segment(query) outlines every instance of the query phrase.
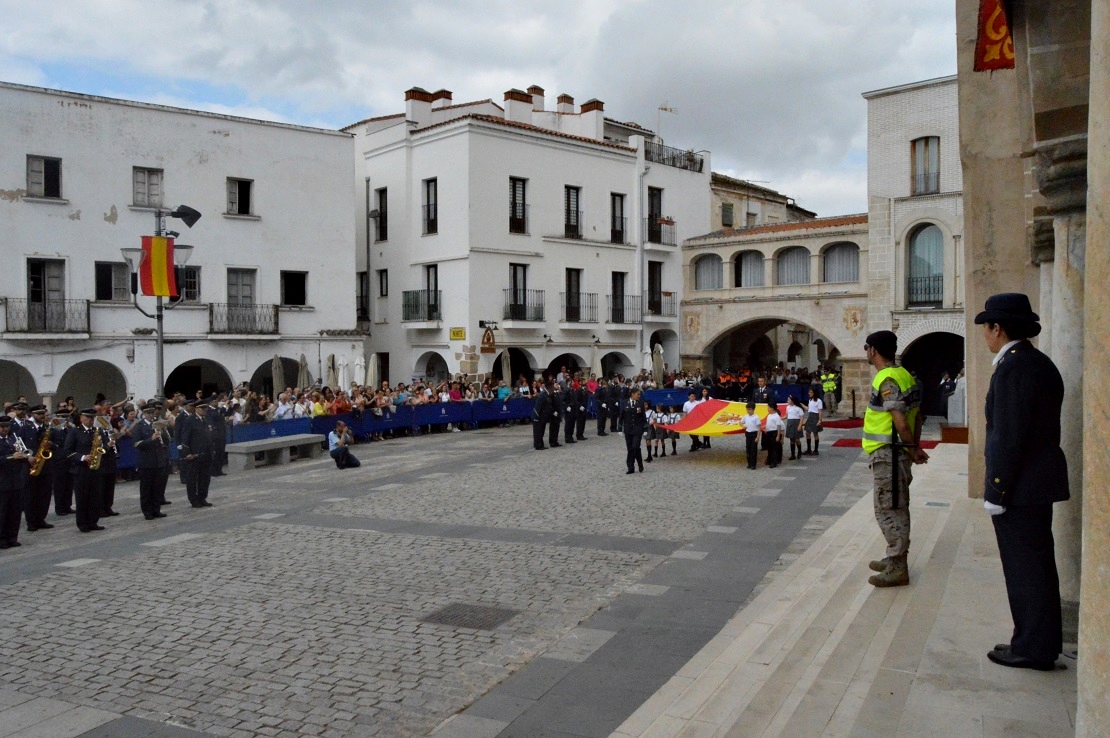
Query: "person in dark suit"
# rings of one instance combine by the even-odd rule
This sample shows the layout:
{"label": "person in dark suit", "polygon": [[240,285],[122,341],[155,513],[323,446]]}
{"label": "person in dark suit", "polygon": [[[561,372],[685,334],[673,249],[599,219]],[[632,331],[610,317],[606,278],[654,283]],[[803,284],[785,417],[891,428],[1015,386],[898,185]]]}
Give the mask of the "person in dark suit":
{"label": "person in dark suit", "polygon": [[15,425],[14,421],[6,415],[0,415],[0,550],[23,545],[18,540],[22,507],[22,492],[24,484],[24,470],[28,465],[29,453],[22,451],[16,442],[17,436],[12,432]]}
{"label": "person in dark suit", "polygon": [[598,386],[594,394],[594,400],[597,410],[597,434],[599,438],[608,435],[605,430],[608,416],[610,401],[610,394],[607,380],[602,376],[598,381]]}
{"label": "person in dark suit", "polygon": [[166,516],[161,510],[160,484],[163,494],[168,475],[169,468],[168,449],[171,442],[168,430],[164,428],[164,423],[158,428],[154,426],[160,407],[155,403],[149,403],[143,407],[143,418],[137,423],[133,432],[134,445],[137,453],[137,463],[139,475],[140,506],[145,519],[150,520]]}
{"label": "person in dark suit", "polygon": [[[34,476],[30,476],[29,464],[23,490],[23,507],[28,532],[55,527],[46,521],[52,495],[52,476],[44,464],[40,473]],[[24,424],[20,434],[23,441],[33,456],[37,456],[38,450],[44,437],[49,441],[50,427],[46,421],[46,405],[38,404],[29,409],[30,418]],[[48,445],[47,452],[54,453]]]}
{"label": "person in dark suit", "polygon": [[532,413],[533,435],[534,446],[535,450],[545,450],[544,440],[545,428],[550,421],[553,411],[552,399],[545,385],[541,384],[536,394]]}
{"label": "person in dark suit", "polygon": [[105,529],[98,524],[101,514],[101,476],[98,470],[91,469],[89,465],[94,462],[94,439],[100,436],[100,449],[104,451],[104,439],[94,424],[94,419],[97,413],[94,407],[81,411],[79,424],[68,434],[63,454],[70,466],[73,479],[73,492],[75,500],[75,521],[79,530],[84,533]]}
{"label": "person in dark suit", "polygon": [[577,415],[577,402],[575,390],[571,381],[567,381],[563,389],[559,394],[559,401],[557,406],[561,408],[564,433],[564,444],[572,444],[576,442],[574,437]]}
{"label": "person in dark suit", "polygon": [[629,399],[621,401],[621,416],[622,430],[626,443],[626,474],[634,473],[634,465],[638,465],[638,470],[643,473],[644,467],[640,442],[644,435],[647,425],[640,389],[634,387],[629,390]]}
{"label": "person in dark suit", "polygon": [[193,508],[213,507],[212,503],[207,501],[211,477],[212,461],[215,448],[214,436],[212,427],[206,420],[206,415],[209,410],[207,402],[196,402],[194,407],[195,416],[182,428],[178,441],[178,450],[181,459],[190,463],[187,479],[187,496]]}
{"label": "person in dark suit", "polygon": [[72,487],[73,483],[70,467],[62,452],[65,447],[68,435],[71,429],[68,406],[61,402],[51,423],[52,456],[47,462],[43,474],[47,474],[51,483],[55,514],[59,516],[64,516],[73,513],[73,496]]}
{"label": "person in dark suit", "polygon": [[575,389],[576,407],[576,426],[575,439],[581,441],[588,440],[584,433],[585,427],[588,417],[587,411],[589,398],[589,393],[586,385],[586,381],[581,374],[576,375],[577,388]]}
{"label": "person in dark suit", "polygon": [[987,654],[993,663],[1011,667],[1052,671],[1062,648],[1061,605],[1052,531],[1052,504],[1070,498],[1065,454],[1060,447],[1063,381],[1052,361],[1028,341],[1040,333],[1039,317],[1033,312],[1027,296],[1018,292],[991,296],[974,323],[983,325],[986,344],[995,355],[994,370],[985,404],[986,420],[984,508],[992,515],[1014,627],[1009,644],[999,644]]}
{"label": "person in dark suit", "polygon": [[547,421],[548,425],[548,445],[553,448],[560,447],[564,445],[558,442],[560,423],[561,408],[562,404],[559,393],[556,392],[556,385],[548,381],[544,383],[544,387],[552,404],[552,410]]}

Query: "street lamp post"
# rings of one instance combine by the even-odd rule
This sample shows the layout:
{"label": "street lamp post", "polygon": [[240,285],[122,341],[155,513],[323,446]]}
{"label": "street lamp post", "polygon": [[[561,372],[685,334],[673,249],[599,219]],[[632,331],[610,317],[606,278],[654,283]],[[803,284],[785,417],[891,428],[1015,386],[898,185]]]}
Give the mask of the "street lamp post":
{"label": "street lamp post", "polygon": [[[122,248],[121,252],[131,272],[131,289],[134,307],[145,316],[156,320],[156,372],[157,376],[156,395],[158,399],[164,399],[164,312],[177,306],[184,300],[184,292],[179,288],[177,297],[166,304],[162,296],[156,296],[156,303],[154,315],[148,312],[138,304],[138,271],[142,264],[145,254],[142,248]],[[199,212],[182,204],[172,211],[159,208],[155,213],[155,236],[162,237],[168,234],[177,237],[179,233],[165,230],[165,217],[180,218],[190,229],[201,216]],[[175,244],[173,249],[175,272],[187,263],[193,250],[192,245]]]}

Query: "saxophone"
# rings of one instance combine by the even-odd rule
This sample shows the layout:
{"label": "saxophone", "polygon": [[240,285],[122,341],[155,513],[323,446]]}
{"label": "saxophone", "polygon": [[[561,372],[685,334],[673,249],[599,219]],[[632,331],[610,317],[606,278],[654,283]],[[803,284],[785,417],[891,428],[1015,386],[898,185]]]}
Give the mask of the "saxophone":
{"label": "saxophone", "polygon": [[99,469],[101,463],[101,459],[105,452],[100,434],[99,429],[94,429],[94,434],[87,464],[90,470],[95,471]]}
{"label": "saxophone", "polygon": [[29,473],[31,477],[36,477],[40,475],[47,461],[52,458],[53,454],[50,450],[52,444],[50,440],[50,429],[45,427],[45,431],[39,444],[35,455],[30,463],[30,469]]}

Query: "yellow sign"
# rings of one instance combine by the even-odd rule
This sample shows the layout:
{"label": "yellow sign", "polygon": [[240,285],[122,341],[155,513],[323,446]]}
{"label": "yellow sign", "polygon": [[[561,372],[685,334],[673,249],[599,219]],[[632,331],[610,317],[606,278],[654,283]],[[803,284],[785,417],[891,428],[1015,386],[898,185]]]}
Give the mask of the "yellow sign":
{"label": "yellow sign", "polygon": [[451,327],[450,330],[450,340],[455,341],[466,341],[466,329],[462,327]]}

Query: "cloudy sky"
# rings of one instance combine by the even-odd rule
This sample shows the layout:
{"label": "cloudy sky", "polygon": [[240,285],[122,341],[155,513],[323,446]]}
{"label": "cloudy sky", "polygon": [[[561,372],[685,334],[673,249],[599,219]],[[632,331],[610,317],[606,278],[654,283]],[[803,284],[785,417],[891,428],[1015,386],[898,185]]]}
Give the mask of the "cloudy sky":
{"label": "cloudy sky", "polygon": [[[713,170],[766,184],[823,216],[866,210],[866,117],[862,92],[956,73],[953,0],[542,0],[56,0],[46,3],[0,0],[0,80],[331,128],[403,110],[403,91],[413,86],[454,91],[454,102],[490,98],[500,102],[506,89],[544,86],[550,101],[564,91],[580,102],[596,97],[605,102],[607,116],[659,129],[669,145],[712,151]],[[663,103],[677,112],[658,112]]]}

